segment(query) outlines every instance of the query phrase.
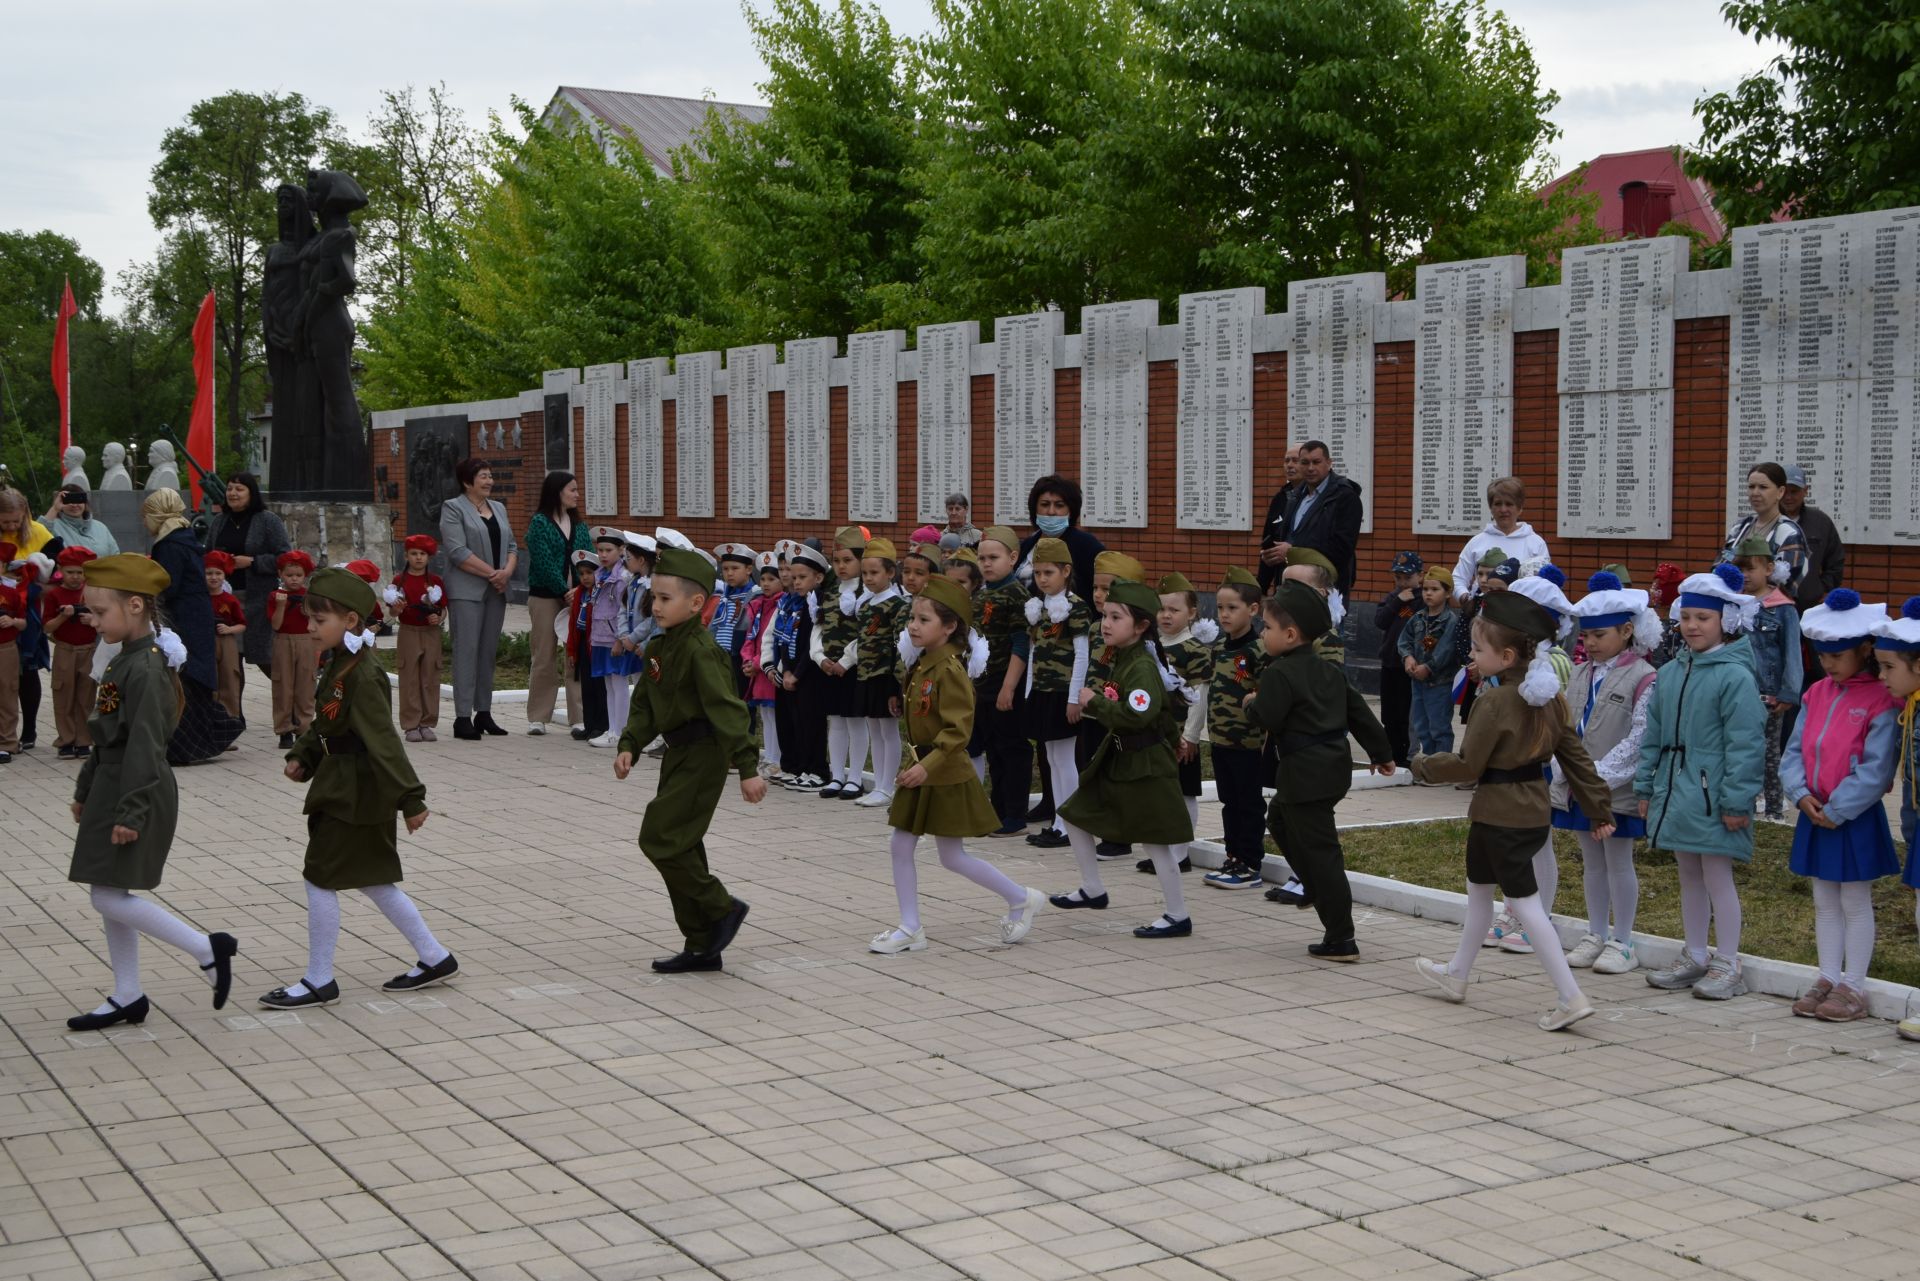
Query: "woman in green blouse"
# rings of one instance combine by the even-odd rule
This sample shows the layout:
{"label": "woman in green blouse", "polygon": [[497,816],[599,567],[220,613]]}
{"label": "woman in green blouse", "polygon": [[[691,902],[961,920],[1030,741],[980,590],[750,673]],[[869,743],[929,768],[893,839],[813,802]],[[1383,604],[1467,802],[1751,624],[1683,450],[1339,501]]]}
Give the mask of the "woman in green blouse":
{"label": "woman in green blouse", "polygon": [[[525,541],[530,559],[528,585],[532,656],[527,708],[528,734],[543,735],[554,711],[558,686],[556,620],[570,586],[569,565],[572,551],[592,551],[586,523],[579,509],[580,487],[575,475],[566,471],[548,472]],[[567,710],[571,720],[579,714],[578,699],[570,693]]]}

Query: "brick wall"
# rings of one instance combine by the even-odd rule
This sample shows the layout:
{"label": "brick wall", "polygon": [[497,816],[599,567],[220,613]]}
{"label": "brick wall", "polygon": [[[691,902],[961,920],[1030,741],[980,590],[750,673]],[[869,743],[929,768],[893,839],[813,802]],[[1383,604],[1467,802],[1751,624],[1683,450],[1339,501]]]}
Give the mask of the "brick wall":
{"label": "brick wall", "polygon": [[[1657,562],[1670,559],[1690,571],[1708,566],[1724,538],[1727,428],[1728,320],[1709,316],[1676,324],[1673,539],[1665,542],[1557,538],[1557,329],[1521,332],[1515,342],[1514,470],[1529,486],[1527,518],[1548,540],[1557,561],[1576,585],[1605,562],[1622,560],[1645,587]],[[1360,538],[1358,600],[1376,599],[1390,584],[1389,565],[1396,551],[1410,547],[1429,560],[1452,564],[1464,539],[1412,536],[1413,343],[1395,341],[1375,347],[1375,484],[1372,533]],[[1255,565],[1258,530],[1236,535],[1178,529],[1174,517],[1176,366],[1161,360],[1149,368],[1149,526],[1143,530],[1088,527],[1108,545],[1136,555],[1153,574],[1179,568],[1203,588],[1216,584],[1226,564]],[[837,521],[795,524],[784,520],[782,393],[771,395],[771,471],[774,487],[770,520],[690,519],[675,516],[674,404],[664,405],[664,482],[668,513],[659,519],[626,516],[626,405],[615,408],[619,512],[588,512],[590,520],[640,528],[667,523],[705,546],[738,539],[762,549],[781,536],[829,535]],[[1263,518],[1266,499],[1282,484],[1286,415],[1286,355],[1271,351],[1256,355],[1253,374],[1255,453],[1253,464],[1254,522]],[[1849,547],[1847,580],[1870,599],[1899,599],[1920,590],[1920,550],[1896,547]],[[473,449],[507,469],[517,468],[515,493],[501,496],[517,530],[524,531],[538,497],[541,415],[522,416],[523,450]],[[993,483],[993,379],[973,378],[973,487],[976,525],[990,524]],[[899,539],[916,527],[916,383],[898,385],[900,436],[898,511],[904,519],[873,531]],[[1056,372],[1056,467],[1071,477],[1079,472],[1079,370]],[[715,398],[715,511],[726,511],[726,398]],[[844,462],[846,445],[846,388],[831,389],[832,458]],[[836,467],[831,483],[832,511],[846,511],[846,483]],[[375,432],[376,458],[389,458],[388,428]],[[584,456],[582,414],[574,413],[575,457]]]}

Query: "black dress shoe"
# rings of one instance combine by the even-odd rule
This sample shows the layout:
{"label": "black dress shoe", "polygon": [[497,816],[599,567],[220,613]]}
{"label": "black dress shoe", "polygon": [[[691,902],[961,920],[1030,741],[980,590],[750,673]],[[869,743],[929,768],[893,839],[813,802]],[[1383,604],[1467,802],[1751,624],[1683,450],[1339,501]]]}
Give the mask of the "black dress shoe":
{"label": "black dress shoe", "polygon": [[988,834],[990,838],[1007,838],[1026,835],[1026,823],[1017,820],[1006,823]]}
{"label": "black dress shoe", "polygon": [[[1156,868],[1151,858],[1139,860],[1136,864],[1136,871],[1145,874],[1156,874]],[[1192,866],[1190,858],[1183,857],[1179,862],[1178,869],[1182,874],[1192,871]]]}
{"label": "black dress shoe", "polygon": [[1027,842],[1037,848],[1048,849],[1069,847],[1072,843],[1065,833],[1051,828],[1047,828],[1027,838]]}
{"label": "black dress shoe", "polygon": [[1265,897],[1270,901],[1289,904],[1301,909],[1309,908],[1314,904],[1312,897],[1301,892],[1288,889],[1283,885],[1266,890]]}
{"label": "black dress shoe", "polygon": [[1054,817],[1054,811],[1049,807],[1037,805],[1028,811],[1025,817],[1028,823],[1051,823]]}
{"label": "black dress shoe", "polygon": [[294,746],[295,736],[291,733],[281,733],[278,737],[277,743],[279,750],[289,750]]}
{"label": "black dress shoe", "polygon": [[1137,927],[1133,932],[1135,937],[1145,939],[1181,937],[1191,936],[1193,929],[1190,917],[1176,921],[1172,921],[1165,925],[1153,924]]}
{"label": "black dress shoe", "polygon": [[843,784],[842,790],[838,798],[844,800],[854,800],[866,795],[869,790],[857,783]]}
{"label": "black dress shoe", "polygon": [[232,975],[231,959],[238,953],[238,939],[226,933],[214,933],[209,935],[209,941],[214,953],[214,961],[200,968],[204,971],[211,969],[214,973],[213,1001],[211,1006],[217,1010],[224,1007],[230,994]]}
{"label": "black dress shoe", "polygon": [[1132,853],[1132,844],[1112,841],[1100,841],[1096,847],[1096,856],[1102,859],[1114,859],[1126,857]]}
{"label": "black dress shoe", "polygon": [[584,727],[572,727],[570,731],[571,738],[576,741],[586,741],[591,737]]}
{"label": "black dress shoe", "polygon": [[481,732],[475,728],[471,719],[466,717],[456,717],[453,729],[454,737],[459,740],[477,740],[482,737]]}
{"label": "black dress shoe", "polygon": [[1078,891],[1071,893],[1050,896],[1049,901],[1055,908],[1065,910],[1083,909],[1104,910],[1109,906],[1109,895],[1105,893],[1095,896],[1074,897],[1074,894],[1084,892]]}
{"label": "black dress shoe", "polygon": [[1322,942],[1309,944],[1307,948],[1310,955],[1318,959],[1349,963],[1358,961],[1360,954],[1356,940],[1350,939],[1340,942]]}
{"label": "black dress shoe", "polygon": [[844,785],[838,782],[832,782],[818,791],[817,796],[823,799],[838,799],[843,795]]}
{"label": "black dress shoe", "polygon": [[723,967],[723,958],[719,955],[705,955],[685,950],[672,956],[655,959],[651,964],[652,970],[659,973],[719,972]]}
{"label": "black dress shoe", "polygon": [[411,991],[441,983],[456,974],[459,968],[456,958],[450,952],[442,961],[430,966],[421,963],[422,973],[417,975],[405,974],[399,975],[383,984],[383,990],[399,992]]}
{"label": "black dress shoe", "polygon": [[340,992],[337,981],[331,980],[317,989],[303,979],[301,983],[309,989],[300,996],[290,996],[286,988],[278,988],[258,998],[258,1004],[269,1008],[293,1010],[330,1005],[340,1000]]}
{"label": "black dress shoe", "polygon": [[125,1006],[120,1005],[111,998],[107,998],[107,1003],[115,1008],[104,1014],[88,1013],[72,1016],[67,1021],[67,1027],[76,1031],[99,1030],[123,1022],[138,1025],[144,1023],[150,1011],[149,999],[143,995]]}
{"label": "black dress shoe", "polygon": [[734,940],[750,910],[749,904],[734,897],[728,912],[713,926],[709,944],[699,955],[717,961],[724,951]]}
{"label": "black dress shoe", "polygon": [[473,724],[476,729],[487,736],[507,736],[508,731],[497,724],[489,712],[480,712],[473,717]]}

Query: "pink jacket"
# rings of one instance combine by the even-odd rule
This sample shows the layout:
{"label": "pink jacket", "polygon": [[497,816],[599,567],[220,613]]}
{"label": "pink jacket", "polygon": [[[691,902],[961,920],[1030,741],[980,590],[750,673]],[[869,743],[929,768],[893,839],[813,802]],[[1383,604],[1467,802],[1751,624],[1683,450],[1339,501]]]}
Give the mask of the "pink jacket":
{"label": "pink jacket", "polygon": [[1806,784],[1812,795],[1824,804],[1864,756],[1869,729],[1877,718],[1902,706],[1873,675],[1863,671],[1842,684],[1828,678],[1815,683],[1805,694],[1799,737]]}
{"label": "pink jacket", "polygon": [[753,674],[746,696],[749,702],[771,702],[775,696],[776,687],[770,675],[758,665],[762,648],[761,641],[771,627],[782,597],[780,593],[768,594],[762,593],[744,602],[746,641],[742,648],[743,669]]}

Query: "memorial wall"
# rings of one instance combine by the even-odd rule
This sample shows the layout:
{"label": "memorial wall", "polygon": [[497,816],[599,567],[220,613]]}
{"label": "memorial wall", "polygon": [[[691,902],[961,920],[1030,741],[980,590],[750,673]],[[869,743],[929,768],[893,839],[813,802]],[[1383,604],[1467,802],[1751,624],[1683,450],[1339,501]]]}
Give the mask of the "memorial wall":
{"label": "memorial wall", "polygon": [[[634,360],[547,373],[540,389],[499,401],[376,412],[375,463],[398,462],[407,422],[466,414],[473,453],[519,469],[515,526],[530,518],[540,460],[578,471],[590,519],[674,525],[705,544],[740,538],[756,546],[854,521],[898,537],[921,523],[944,523],[947,493],[969,494],[976,526],[1007,522],[1027,532],[1026,495],[1035,477],[1059,470],[1085,486],[1084,525],[1158,572],[1179,568],[1210,586],[1226,563],[1252,564],[1267,501],[1282,482],[1285,443],[1320,438],[1366,498],[1359,592],[1377,597],[1393,554],[1404,547],[1448,563],[1486,520],[1485,482],[1511,471],[1529,484],[1528,518],[1574,578],[1620,559],[1645,583],[1660,560],[1704,567],[1744,503],[1744,470],[1756,460],[1799,461],[1813,475],[1813,503],[1832,514],[1849,544],[1850,580],[1870,596],[1906,596],[1920,583],[1920,307],[1920,209],[1736,230],[1730,271],[1690,272],[1681,238],[1608,243],[1567,251],[1560,285],[1528,289],[1519,256],[1420,266],[1412,299],[1389,299],[1380,273],[1290,282],[1284,312],[1267,313],[1264,289],[1232,289],[1182,295],[1172,324],[1152,300],[925,326],[912,335],[893,330]],[[532,435],[534,449],[504,448],[506,425]]]}

